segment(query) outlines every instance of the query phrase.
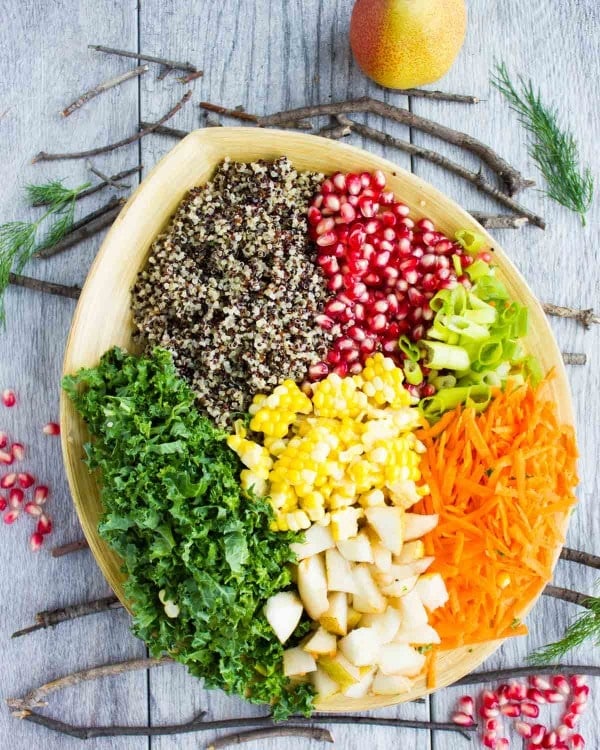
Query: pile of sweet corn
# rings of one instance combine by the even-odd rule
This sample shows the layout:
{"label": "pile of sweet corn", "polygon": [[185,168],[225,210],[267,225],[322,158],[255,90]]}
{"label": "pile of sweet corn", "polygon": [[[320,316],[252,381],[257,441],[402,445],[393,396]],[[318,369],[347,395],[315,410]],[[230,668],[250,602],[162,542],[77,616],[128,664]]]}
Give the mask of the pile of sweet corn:
{"label": "pile of sweet corn", "polygon": [[228,437],[228,444],[238,455],[247,468],[240,473],[243,486],[261,496],[268,495],[275,512],[274,530],[304,530],[314,522],[331,526],[335,540],[355,537],[365,507],[390,502],[408,507],[429,491],[425,485],[416,485],[422,477],[419,470],[420,456],[424,449],[412,432],[420,423],[419,414],[403,384],[402,372],[392,360],[378,353],[369,358],[359,375],[342,378],[333,374],[312,386],[312,396],[304,394],[292,380],[286,380],[269,395],[256,395],[250,410],[251,415],[250,430],[263,435],[262,445],[248,438],[246,430],[238,425],[235,434]]}

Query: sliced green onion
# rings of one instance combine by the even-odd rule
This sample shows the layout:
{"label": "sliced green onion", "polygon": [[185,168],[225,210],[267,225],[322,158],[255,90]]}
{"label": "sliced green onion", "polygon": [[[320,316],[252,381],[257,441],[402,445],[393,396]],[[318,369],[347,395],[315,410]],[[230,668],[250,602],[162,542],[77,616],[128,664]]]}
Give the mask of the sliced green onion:
{"label": "sliced green onion", "polygon": [[414,362],[418,361],[421,355],[421,351],[419,349],[406,335],[402,335],[399,339],[398,344],[400,350],[405,354],[409,361],[413,361]]}
{"label": "sliced green onion", "polygon": [[454,408],[463,403],[469,406],[474,406],[478,411],[485,409],[489,402],[491,397],[490,387],[483,385],[473,385],[473,386],[449,388],[438,392],[434,396],[423,399],[420,403],[421,410],[425,417],[430,421],[436,421],[447,411]]}
{"label": "sliced green onion", "polygon": [[501,362],[503,353],[503,346],[501,341],[497,340],[491,340],[482,344],[479,350],[477,363],[487,366],[498,364]]}
{"label": "sliced green onion", "polygon": [[475,253],[488,244],[486,238],[482,235],[471,230],[463,229],[457,231],[455,234],[455,239],[468,253]]}
{"label": "sliced green onion", "polygon": [[423,381],[423,374],[420,365],[415,361],[408,359],[403,365],[404,374],[407,382],[412,385],[420,385]]}
{"label": "sliced green onion", "polygon": [[530,355],[525,358],[523,363],[525,371],[533,386],[536,386],[543,378],[543,371],[539,362],[536,357]]}
{"label": "sliced green onion", "polygon": [[461,276],[463,274],[463,270],[461,261],[459,256],[457,255],[453,255],[452,258],[453,267],[454,271],[457,276]]}
{"label": "sliced green onion", "polygon": [[448,316],[446,325],[449,330],[460,335],[461,339],[461,344],[463,343],[462,338],[466,339],[470,341],[480,341],[489,338],[489,331],[487,327],[478,324],[469,320],[465,316],[457,315]]}
{"label": "sliced green onion", "polygon": [[506,300],[510,298],[507,290],[503,283],[493,275],[489,274],[478,279],[473,291],[479,298],[485,301],[494,300]]}
{"label": "sliced green onion", "polygon": [[428,368],[435,369],[465,370],[469,368],[470,362],[469,354],[464,347],[438,342],[423,341],[422,343],[426,347],[429,357],[429,361],[425,363]]}
{"label": "sliced green onion", "polygon": [[463,317],[472,322],[481,325],[489,326],[493,325],[497,318],[497,314],[494,308],[488,305],[488,309],[475,309],[467,310],[463,313]]}
{"label": "sliced green onion", "polygon": [[513,337],[518,338],[525,336],[528,330],[528,309],[523,306],[519,306],[518,314],[512,322],[511,331]]}
{"label": "sliced green onion", "polygon": [[435,387],[437,391],[453,388],[457,383],[456,377],[450,374],[444,375],[438,375],[430,378],[430,383]]}
{"label": "sliced green onion", "polygon": [[471,265],[466,268],[466,272],[470,279],[475,282],[479,279],[489,274],[490,272],[490,265],[483,260],[479,259],[474,261]]}
{"label": "sliced green onion", "polygon": [[437,292],[434,296],[430,301],[430,308],[436,313],[443,309],[447,309],[447,307],[451,298],[451,290],[444,289]]}

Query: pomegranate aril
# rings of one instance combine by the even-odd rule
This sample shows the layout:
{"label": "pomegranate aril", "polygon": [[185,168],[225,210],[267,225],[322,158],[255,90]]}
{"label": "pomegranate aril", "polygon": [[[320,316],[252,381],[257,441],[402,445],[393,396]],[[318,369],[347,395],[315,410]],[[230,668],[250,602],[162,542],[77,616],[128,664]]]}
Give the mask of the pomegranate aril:
{"label": "pomegranate aril", "polygon": [[579,722],[580,716],[574,713],[568,712],[563,716],[562,720],[565,725],[570,729],[574,729],[578,722]]}
{"label": "pomegranate aril", "polygon": [[364,224],[364,228],[367,235],[375,235],[380,229],[380,223],[378,219],[372,219]]}
{"label": "pomegranate aril", "polygon": [[321,211],[313,205],[308,208],[307,214],[307,218],[310,225],[315,226],[321,221],[322,217]]}
{"label": "pomegranate aril", "polygon": [[379,204],[377,203],[371,198],[363,195],[359,199],[358,209],[365,218],[372,218],[376,216],[378,212],[379,208]]}
{"label": "pomegranate aril", "polygon": [[340,208],[339,214],[339,218],[343,220],[344,223],[349,223],[355,220],[356,216],[356,211],[354,207],[348,202],[343,204]]}
{"label": "pomegranate aril", "polygon": [[40,485],[35,488],[34,493],[34,502],[39,505],[41,505],[45,503],[48,497],[49,492],[48,487],[43,485]]}
{"label": "pomegranate aril", "polygon": [[543,748],[554,748],[558,739],[556,733],[553,729],[552,731],[546,733],[543,739],[541,744]]}
{"label": "pomegranate aril", "polygon": [[11,508],[15,509],[20,507],[24,499],[24,494],[22,489],[18,488],[12,488],[9,493],[9,504]]}
{"label": "pomegranate aril", "polygon": [[379,332],[384,330],[387,326],[387,317],[383,314],[378,314],[366,320],[371,331],[375,332]]}
{"label": "pomegranate aril", "polygon": [[25,450],[24,446],[20,443],[13,443],[11,449],[14,460],[19,461],[23,460],[25,454]]}
{"label": "pomegranate aril", "polygon": [[3,476],[0,480],[0,487],[4,489],[8,489],[12,487],[16,484],[17,480],[17,473],[10,473]]}
{"label": "pomegranate aril", "polygon": [[18,473],[18,482],[21,488],[26,489],[33,485],[35,482],[35,478],[29,473]]}
{"label": "pomegranate aril", "polygon": [[342,355],[338,350],[332,349],[327,354],[326,359],[327,363],[331,365],[335,365],[339,364],[342,360]]}
{"label": "pomegranate aril", "polygon": [[366,337],[366,333],[363,329],[356,325],[354,325],[349,327],[346,331],[347,335],[353,339],[358,342],[364,341]]}
{"label": "pomegranate aril", "polygon": [[340,362],[340,364],[335,367],[334,366],[333,372],[340,377],[345,377],[348,373],[348,366],[346,362]]}
{"label": "pomegranate aril", "polygon": [[501,709],[502,714],[508,717],[512,718],[516,718],[520,716],[521,712],[520,708],[518,704],[510,703],[505,704],[501,706],[500,711]]}
{"label": "pomegranate aril", "polygon": [[316,240],[316,244],[320,247],[328,247],[336,243],[338,239],[337,234],[333,231],[327,231],[318,236]]}
{"label": "pomegranate aril", "polygon": [[492,731],[496,731],[500,728],[500,723],[498,719],[493,718],[491,719],[487,719],[485,723],[485,731],[492,732]]}
{"label": "pomegranate aril", "polygon": [[6,432],[2,431],[0,431],[0,449],[1,449],[5,448],[8,442],[8,436]]}
{"label": "pomegranate aril", "polygon": [[347,174],[345,179],[347,192],[351,195],[358,195],[361,191],[363,186],[359,175],[352,173]]}
{"label": "pomegranate aril", "polygon": [[392,205],[394,201],[394,195],[393,191],[385,191],[380,194],[380,203],[384,205]]}
{"label": "pomegranate aril", "polygon": [[32,551],[38,551],[42,547],[43,543],[43,535],[36,531],[31,535],[29,544]]}
{"label": "pomegranate aril", "polygon": [[527,698],[532,701],[539,704],[544,704],[547,702],[545,697],[543,693],[537,688],[530,687],[527,691]]}
{"label": "pomegranate aril", "polygon": [[14,459],[12,452],[8,452],[3,450],[0,450],[0,463],[7,465],[9,465],[13,463]]}
{"label": "pomegranate aril", "polygon": [[564,675],[556,675],[552,677],[551,683],[553,687],[560,692],[565,696],[570,694],[570,686],[568,681]]}
{"label": "pomegranate aril", "polygon": [[4,389],[2,393],[2,401],[5,407],[13,407],[16,402],[16,397],[15,392],[11,389]]}
{"label": "pomegranate aril", "polygon": [[423,218],[418,221],[416,226],[423,232],[432,232],[436,229],[430,219]]}
{"label": "pomegranate aril", "polygon": [[489,690],[484,690],[481,696],[482,706],[489,708],[494,708],[498,706],[498,697],[496,693]]}
{"label": "pomegranate aril", "polygon": [[417,341],[421,340],[425,334],[425,327],[422,325],[418,325],[413,328],[412,333],[412,340],[416,342]]}
{"label": "pomegranate aril", "polygon": [[374,189],[382,190],[386,184],[386,178],[384,174],[381,170],[375,170],[371,176],[370,183]]}
{"label": "pomegranate aril", "polygon": [[17,509],[11,509],[4,514],[3,519],[4,523],[8,525],[12,525],[17,519],[21,512]]}
{"label": "pomegranate aril", "polygon": [[36,529],[36,531],[43,535],[51,534],[52,529],[52,522],[50,518],[44,514],[42,514],[39,519]]}
{"label": "pomegranate aril", "polygon": [[310,366],[308,370],[308,375],[311,380],[315,381],[327,376],[329,373],[329,368],[327,363],[321,361]]}
{"label": "pomegranate aril", "polygon": [[458,706],[459,711],[473,717],[474,709],[474,699],[470,696],[464,696],[459,699]]}
{"label": "pomegranate aril", "polygon": [[424,305],[427,301],[423,294],[415,287],[413,286],[408,289],[407,295],[409,303],[415,307]]}
{"label": "pomegranate aril", "polygon": [[50,422],[43,426],[43,433],[51,436],[55,436],[60,434],[60,425],[55,422]]}
{"label": "pomegranate aril", "polygon": [[321,315],[316,316],[315,321],[322,329],[327,330],[331,330],[334,325],[334,321],[330,316],[323,314],[319,314]]}
{"label": "pomegranate aril", "polygon": [[545,677],[536,675],[529,676],[529,684],[533,687],[537,688],[540,690],[549,690],[551,686],[549,681]]}
{"label": "pomegranate aril", "polygon": [[500,715],[500,709],[495,707],[486,707],[485,705],[481,707],[479,712],[481,717],[487,719],[496,717]]}
{"label": "pomegranate aril", "polygon": [[482,738],[482,742],[483,746],[492,750],[496,750],[498,745],[497,738],[497,731],[487,732],[483,734]]}
{"label": "pomegranate aril", "polygon": [[360,351],[365,354],[369,354],[375,351],[377,341],[372,337],[368,337],[363,340],[365,341],[360,342],[359,347]]}
{"label": "pomegranate aril", "polygon": [[544,691],[544,697],[548,703],[560,703],[565,701],[565,695],[556,690],[549,689]]}
{"label": "pomegranate aril", "polygon": [[510,700],[522,701],[526,698],[527,692],[527,686],[523,683],[512,681],[509,684],[509,689],[507,694]]}
{"label": "pomegranate aril", "polygon": [[434,233],[432,232],[424,232],[423,234],[422,232],[420,239],[423,243],[424,245],[429,246],[433,245],[435,242],[436,238]]}
{"label": "pomegranate aril", "polygon": [[463,712],[459,711],[454,713],[452,717],[452,721],[456,724],[460,726],[471,726],[474,724],[474,720],[472,716]]}
{"label": "pomegranate aril", "polygon": [[312,206],[313,206],[320,209],[322,205],[324,196],[322,194],[318,194],[313,198],[312,202]]}
{"label": "pomegranate aril", "polygon": [[520,736],[526,738],[530,738],[532,734],[532,729],[531,725],[526,722],[521,721],[517,721],[514,725],[517,732]]}
{"label": "pomegranate aril", "polygon": [[403,277],[407,284],[412,286],[418,283],[419,279],[419,275],[417,271],[413,269],[414,270],[409,270],[403,273]]}
{"label": "pomegranate aril", "polygon": [[539,715],[539,707],[537,704],[525,701],[520,703],[520,708],[522,715],[531,718],[537,718]]}
{"label": "pomegranate aril", "polygon": [[556,729],[557,737],[562,740],[566,739],[569,735],[570,731],[568,727],[564,724],[559,724]]}
{"label": "pomegranate aril", "polygon": [[579,734],[574,734],[570,739],[570,747],[574,750],[582,750],[585,746],[585,741],[583,737]]}
{"label": "pomegranate aril", "polygon": [[589,695],[590,690],[588,685],[584,685],[576,686],[573,690],[574,703],[583,703],[587,702]]}
{"label": "pomegranate aril", "polygon": [[532,726],[530,740],[533,745],[539,746],[543,740],[546,734],[546,727],[540,724],[536,724]]}
{"label": "pomegranate aril", "polygon": [[0,496],[0,512],[2,512],[6,509],[8,504],[6,498],[5,498],[2,496]]}
{"label": "pomegranate aril", "polygon": [[496,742],[494,750],[509,750],[510,746],[510,742],[507,738],[503,737],[504,738],[499,738]]}
{"label": "pomegranate aril", "polygon": [[328,280],[327,285],[327,289],[330,291],[339,291],[343,286],[344,281],[341,273],[336,273]]}
{"label": "pomegranate aril", "polygon": [[576,715],[580,715],[584,713],[587,707],[585,702],[572,702],[569,707],[569,712]]}
{"label": "pomegranate aril", "polygon": [[571,686],[574,688],[580,687],[587,684],[587,679],[585,675],[575,674],[570,676],[570,680]]}
{"label": "pomegranate aril", "polygon": [[337,213],[340,209],[341,205],[339,197],[335,194],[332,194],[325,195],[323,203],[323,208],[333,213]]}
{"label": "pomegranate aril", "polygon": [[24,507],[24,511],[28,514],[32,516],[41,516],[42,512],[42,508],[33,501],[28,501]]}

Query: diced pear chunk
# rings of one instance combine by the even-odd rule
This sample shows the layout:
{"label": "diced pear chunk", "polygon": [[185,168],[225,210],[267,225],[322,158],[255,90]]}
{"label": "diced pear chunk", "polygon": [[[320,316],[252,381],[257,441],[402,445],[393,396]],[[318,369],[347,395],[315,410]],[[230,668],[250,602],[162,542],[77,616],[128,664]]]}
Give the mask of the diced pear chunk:
{"label": "diced pear chunk", "polygon": [[429,556],[408,563],[398,564],[392,564],[389,570],[389,574],[396,580],[411,577],[415,575],[420,575],[426,571],[434,561],[435,557]]}
{"label": "diced pear chunk", "polygon": [[426,660],[425,656],[417,651],[409,645],[401,643],[390,643],[382,646],[379,653],[377,664],[382,672],[387,675],[394,674],[409,677],[417,676],[423,669]]}
{"label": "diced pear chunk", "polygon": [[320,555],[315,555],[300,561],[297,567],[297,581],[298,589],[303,605],[311,619],[318,620],[327,610],[329,606],[327,594],[327,581],[324,562]]}
{"label": "diced pear chunk", "polygon": [[405,543],[400,554],[394,558],[394,563],[401,564],[408,563],[423,558],[425,554],[425,547],[422,540],[413,540],[415,541],[405,542]]}
{"label": "diced pear chunk", "polygon": [[417,575],[406,578],[395,580],[389,584],[381,587],[381,591],[385,596],[397,598],[403,597],[411,591],[416,586],[418,579]]}
{"label": "diced pear chunk", "polygon": [[408,678],[401,675],[387,675],[378,670],[374,678],[371,688],[371,692],[376,695],[395,695],[407,692],[412,688],[413,682]]}
{"label": "diced pear chunk", "polygon": [[353,562],[358,562],[373,563],[373,555],[370,541],[366,532],[361,532],[353,538],[337,541],[337,547],[341,555],[347,560]]}
{"label": "diced pear chunk", "polygon": [[392,554],[389,549],[384,546],[381,542],[378,541],[372,544],[373,560],[375,566],[381,573],[388,573],[392,565]]}
{"label": "diced pear chunk", "polygon": [[380,634],[375,628],[363,627],[359,627],[352,631],[338,642],[339,649],[350,662],[359,667],[372,665],[375,661],[378,655],[381,645]]}
{"label": "diced pear chunk", "polygon": [[296,554],[298,561],[320,553],[335,546],[330,527],[314,524],[304,532],[305,542],[294,543],[290,545],[291,549]]}
{"label": "diced pear chunk", "polygon": [[363,617],[362,613],[358,612],[352,607],[348,606],[347,624],[348,630],[350,630],[357,626]]}
{"label": "diced pear chunk", "polygon": [[405,513],[404,517],[405,519],[404,540],[409,541],[419,539],[431,531],[437,526],[439,519],[438,514],[427,515],[423,514]]}
{"label": "diced pear chunk", "polygon": [[357,699],[365,697],[368,693],[371,687],[376,670],[375,666],[365,670],[365,674],[361,674],[360,681],[345,691],[344,694],[347,697]]}
{"label": "diced pear chunk", "polygon": [[342,654],[338,652],[335,657],[321,657],[318,661],[318,667],[322,670],[339,685],[340,690],[345,691],[360,681],[361,677],[359,669],[350,663]]}
{"label": "diced pear chunk", "polygon": [[303,609],[302,603],[295,592],[279,592],[267,600],[264,610],[265,616],[280,642],[284,644],[292,634],[297,626],[302,615]]}
{"label": "diced pear chunk", "polygon": [[449,597],[445,583],[442,577],[439,573],[427,573],[419,578],[415,588],[422,602],[427,609],[432,611],[442,606],[447,602]]}
{"label": "diced pear chunk", "polygon": [[354,507],[345,507],[345,508],[331,511],[331,522],[330,526],[334,541],[346,540],[355,537],[358,532],[358,520],[360,516],[360,510]]}
{"label": "diced pear chunk", "polygon": [[344,636],[348,633],[348,601],[347,594],[343,592],[330,592],[328,599],[328,608],[319,619],[321,625],[328,631],[337,635]]}
{"label": "diced pear chunk", "polygon": [[382,507],[370,507],[365,509],[365,516],[369,524],[376,532],[381,540],[382,544],[393,554],[399,554],[402,548],[404,537],[404,509],[394,506],[384,506]]}
{"label": "diced pear chunk", "polygon": [[425,624],[413,629],[406,629],[403,624],[397,632],[394,638],[394,642],[404,643],[408,643],[412,645],[420,645],[439,644],[441,641],[440,636],[434,628],[428,624]]}
{"label": "diced pear chunk", "polygon": [[319,627],[308,639],[302,646],[304,650],[312,654],[321,655],[334,655],[337,651],[337,639],[335,634],[329,632],[322,627]]}
{"label": "diced pear chunk", "polygon": [[363,564],[359,564],[354,569],[353,573],[356,586],[356,591],[353,597],[353,608],[358,611],[364,613],[376,613],[385,611],[387,604],[386,600],[377,586],[371,575],[370,566]]}
{"label": "diced pear chunk", "polygon": [[325,554],[327,577],[327,583],[329,591],[340,591],[350,593],[354,593],[355,587],[351,566],[347,559],[342,556],[338,549],[333,548],[327,550]]}
{"label": "diced pear chunk", "polygon": [[299,647],[295,647],[283,651],[283,664],[284,674],[287,676],[303,675],[316,670],[316,663],[314,657]]}
{"label": "diced pear chunk", "polygon": [[364,614],[361,619],[360,624],[367,627],[372,628],[378,631],[380,638],[380,642],[383,644],[390,642],[395,639],[396,634],[400,628],[401,620],[401,616],[399,611],[392,607],[388,607],[384,613],[372,614]]}
{"label": "diced pear chunk", "polygon": [[428,615],[418,593],[414,589],[397,601],[397,605],[402,617],[402,628],[412,630],[420,627],[428,623]]}
{"label": "diced pear chunk", "polygon": [[325,699],[339,692],[339,684],[334,680],[318,665],[317,670],[311,673],[311,680],[316,692],[321,699]]}

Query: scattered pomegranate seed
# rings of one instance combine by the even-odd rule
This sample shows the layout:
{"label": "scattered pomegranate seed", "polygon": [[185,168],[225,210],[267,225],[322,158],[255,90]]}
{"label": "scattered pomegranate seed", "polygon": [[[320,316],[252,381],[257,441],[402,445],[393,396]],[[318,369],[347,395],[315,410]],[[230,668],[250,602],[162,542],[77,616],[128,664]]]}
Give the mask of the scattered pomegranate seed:
{"label": "scattered pomegranate seed", "polygon": [[5,524],[12,525],[16,520],[20,513],[18,509],[12,509],[7,512],[3,515],[3,520]]}
{"label": "scattered pomegranate seed", "polygon": [[43,535],[50,534],[53,528],[51,519],[43,513],[39,519],[36,529],[36,531]]}
{"label": "scattered pomegranate seed", "polygon": [[587,680],[585,675],[575,674],[570,676],[570,680],[571,686],[574,688],[580,687],[587,684]]}
{"label": "scattered pomegranate seed", "polygon": [[471,726],[475,723],[473,717],[463,712],[458,712],[454,713],[452,717],[452,721],[456,724],[462,726]]}
{"label": "scattered pomegranate seed", "polygon": [[7,499],[2,496],[0,496],[0,512],[3,512],[7,507]]}
{"label": "scattered pomegranate seed", "polygon": [[579,715],[574,713],[569,712],[564,715],[562,720],[565,725],[570,729],[574,729],[578,722],[580,717]]}
{"label": "scattered pomegranate seed", "polygon": [[23,460],[25,454],[25,450],[24,446],[20,443],[12,443],[12,455],[15,461],[19,461]]}
{"label": "scattered pomegranate seed", "polygon": [[546,733],[542,741],[542,747],[547,748],[554,748],[558,740],[556,732],[553,730]]}
{"label": "scattered pomegranate seed", "polygon": [[510,743],[508,739],[509,738],[502,737],[504,738],[499,738],[496,742],[495,746],[495,750],[508,750],[510,747]]}
{"label": "scattered pomegranate seed", "polygon": [[13,454],[3,450],[0,450],[0,463],[8,465],[12,464],[14,460]]}
{"label": "scattered pomegranate seed", "polygon": [[544,690],[544,697],[548,703],[559,703],[564,702],[566,698],[564,694],[556,690]]}
{"label": "scattered pomegranate seed", "polygon": [[515,728],[518,733],[521,737],[528,738],[532,737],[532,727],[529,723],[521,721],[517,721],[515,724]]}
{"label": "scattered pomegranate seed", "polygon": [[545,677],[537,675],[533,675],[529,677],[529,684],[533,687],[543,691],[544,690],[549,690],[551,686],[549,681]]}
{"label": "scattered pomegranate seed", "polygon": [[7,489],[12,487],[16,484],[17,478],[17,473],[10,473],[3,476],[0,480],[0,488]]}
{"label": "scattered pomegranate seed", "polygon": [[510,704],[502,705],[500,709],[503,715],[508,717],[515,718],[521,716],[521,712],[519,704],[512,703]]}
{"label": "scattered pomegranate seed", "polygon": [[9,504],[11,508],[15,509],[19,509],[24,499],[24,495],[23,491],[19,488],[12,488],[9,493]]}
{"label": "scattered pomegranate seed", "polygon": [[324,362],[319,362],[315,364],[310,366],[308,372],[309,378],[314,381],[325,377],[329,374],[329,366]]}
{"label": "scattered pomegranate seed", "polygon": [[507,694],[510,700],[521,701],[525,699],[527,694],[527,688],[525,684],[514,681],[509,682],[509,689]]}
{"label": "scattered pomegranate seed", "polygon": [[29,545],[30,543],[30,549],[35,552],[40,550],[43,544],[43,539],[44,539],[42,534],[36,531],[31,535]]}
{"label": "scattered pomegranate seed", "polygon": [[586,703],[588,699],[590,690],[589,691],[589,686],[584,684],[576,687],[573,689],[574,703]]}
{"label": "scattered pomegranate seed", "polygon": [[40,485],[35,488],[34,493],[34,498],[33,496],[34,501],[37,505],[41,505],[45,503],[48,497],[49,491],[47,486],[43,485]]}
{"label": "scattered pomegranate seed", "polygon": [[569,707],[569,712],[576,715],[580,715],[584,713],[586,709],[586,703],[578,702],[573,702]]}
{"label": "scattered pomegranate seed", "polygon": [[34,502],[30,501],[24,505],[24,511],[30,515],[37,517],[42,515],[43,512],[41,507]]}
{"label": "scattered pomegranate seed", "polygon": [[532,726],[530,740],[533,745],[540,745],[542,742],[546,734],[546,727],[541,724],[536,724]]}
{"label": "scattered pomegranate seed", "polygon": [[482,692],[481,698],[483,706],[487,708],[496,708],[498,705],[498,695],[494,692],[487,690]]}
{"label": "scattered pomegranate seed", "polygon": [[473,716],[474,712],[474,699],[470,696],[463,696],[459,699],[458,706],[459,712],[464,713],[469,716]]}
{"label": "scattered pomegranate seed", "polygon": [[582,750],[585,746],[585,741],[583,737],[579,734],[573,734],[570,740],[572,750]]}
{"label": "scattered pomegranate seed", "polygon": [[487,719],[485,723],[485,731],[489,732],[496,731],[499,729],[500,723],[498,719],[492,718],[491,719]]}
{"label": "scattered pomegranate seed", "polygon": [[2,393],[2,401],[5,407],[13,407],[16,403],[16,397],[15,392],[11,389],[5,389]]}
{"label": "scattered pomegranate seed", "polygon": [[27,489],[35,483],[35,478],[29,473],[18,473],[18,480],[19,484],[23,489]]}
{"label": "scattered pomegranate seed", "polygon": [[562,740],[566,739],[569,735],[570,731],[568,727],[564,724],[560,724],[556,729],[557,737]]}
{"label": "scattered pomegranate seed", "polygon": [[551,682],[553,687],[564,695],[569,695],[570,691],[570,687],[569,682],[564,675],[556,675],[552,677]]}
{"label": "scattered pomegranate seed", "polygon": [[480,713],[481,717],[487,719],[496,717],[500,715],[500,709],[491,707],[481,706],[479,713]]}
{"label": "scattered pomegranate seed", "polygon": [[498,745],[497,740],[497,734],[494,730],[493,732],[487,732],[483,734],[482,739],[483,746],[492,750],[496,750]]}
{"label": "scattered pomegranate seed", "polygon": [[520,709],[523,716],[531,718],[537,718],[539,715],[539,707],[537,704],[525,701],[520,703]]}
{"label": "scattered pomegranate seed", "polygon": [[8,442],[8,436],[6,432],[0,431],[0,449],[1,449],[5,448]]}
{"label": "scattered pomegranate seed", "polygon": [[532,701],[538,704],[544,704],[547,702],[545,697],[543,693],[537,688],[530,687],[527,691],[527,698]]}

